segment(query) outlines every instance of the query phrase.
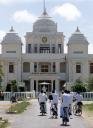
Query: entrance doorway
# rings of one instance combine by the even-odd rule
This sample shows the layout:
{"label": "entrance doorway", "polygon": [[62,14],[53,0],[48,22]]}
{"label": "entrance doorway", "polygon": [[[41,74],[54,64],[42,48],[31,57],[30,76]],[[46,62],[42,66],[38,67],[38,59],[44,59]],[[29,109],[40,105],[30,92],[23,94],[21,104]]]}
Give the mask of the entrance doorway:
{"label": "entrance doorway", "polygon": [[64,90],[65,89],[64,85],[66,81],[60,80],[59,84],[60,84],[59,88],[60,86],[60,91]]}
{"label": "entrance doorway", "polygon": [[[41,90],[45,90],[47,92],[51,92],[52,89],[51,84],[51,80],[39,80],[38,83],[38,92],[41,92]],[[43,85],[43,83],[44,83],[44,84]]]}

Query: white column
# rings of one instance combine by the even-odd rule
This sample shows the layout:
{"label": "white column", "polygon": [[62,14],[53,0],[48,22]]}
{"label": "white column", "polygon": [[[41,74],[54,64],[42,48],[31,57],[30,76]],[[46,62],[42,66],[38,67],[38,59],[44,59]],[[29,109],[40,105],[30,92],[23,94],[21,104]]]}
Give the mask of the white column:
{"label": "white column", "polygon": [[56,72],[59,73],[60,73],[60,63],[58,62],[54,63],[56,64]]}
{"label": "white column", "polygon": [[36,92],[38,92],[38,80],[36,80]]}
{"label": "white column", "polygon": [[58,53],[58,44],[55,45],[56,49],[56,53]]}
{"label": "white column", "polygon": [[55,89],[58,93],[59,91],[59,80],[57,78],[55,81]]}
{"label": "white column", "polygon": [[34,62],[30,62],[30,72],[33,73],[34,71]]}
{"label": "white column", "polygon": [[20,60],[18,63],[17,61],[16,67],[17,79],[17,81],[21,81],[21,74],[22,76],[21,72],[22,72],[21,68],[22,70],[21,65],[22,67]]}
{"label": "white column", "polygon": [[53,89],[53,80],[51,80],[51,92]]}
{"label": "white column", "polygon": [[30,85],[31,91],[34,90],[34,80],[32,78],[30,81]]}

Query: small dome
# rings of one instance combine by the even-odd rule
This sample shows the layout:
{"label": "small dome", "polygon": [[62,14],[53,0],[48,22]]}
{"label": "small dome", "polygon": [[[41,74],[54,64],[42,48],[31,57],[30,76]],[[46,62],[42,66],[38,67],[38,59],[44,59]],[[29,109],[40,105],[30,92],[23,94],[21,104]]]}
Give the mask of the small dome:
{"label": "small dome", "polygon": [[21,41],[21,39],[18,35],[14,30],[12,26],[10,30],[5,36],[4,38],[3,36],[3,40],[2,43],[20,43]]}
{"label": "small dome", "polygon": [[46,9],[41,16],[39,18],[33,25],[33,31],[36,32],[49,32],[53,31],[56,32],[57,30],[57,25],[52,19],[51,21],[51,17],[49,17],[46,11]]}
{"label": "small dome", "polygon": [[84,43],[88,44],[88,42],[85,36],[83,36],[85,35],[81,33],[78,27],[77,28],[76,30],[69,39],[68,44],[71,44],[74,43],[72,44],[79,43],[81,44],[82,43],[86,44]]}

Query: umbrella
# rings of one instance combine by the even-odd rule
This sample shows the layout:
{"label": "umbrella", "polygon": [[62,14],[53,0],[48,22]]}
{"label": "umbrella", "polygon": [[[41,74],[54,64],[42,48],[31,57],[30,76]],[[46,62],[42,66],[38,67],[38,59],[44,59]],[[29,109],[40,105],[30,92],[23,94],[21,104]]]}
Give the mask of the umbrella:
{"label": "umbrella", "polygon": [[49,85],[51,83],[43,82],[38,84],[42,85]]}
{"label": "umbrella", "polygon": [[44,82],[42,82],[38,84],[43,85],[42,89],[45,93],[47,89],[45,86],[45,85],[49,85],[51,83]]}

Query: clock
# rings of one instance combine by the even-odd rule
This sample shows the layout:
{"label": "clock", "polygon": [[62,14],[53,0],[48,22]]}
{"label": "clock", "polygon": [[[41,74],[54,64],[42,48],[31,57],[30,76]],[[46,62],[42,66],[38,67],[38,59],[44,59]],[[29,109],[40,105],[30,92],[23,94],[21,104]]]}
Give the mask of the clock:
{"label": "clock", "polygon": [[42,37],[42,42],[45,43],[47,42],[47,37]]}

